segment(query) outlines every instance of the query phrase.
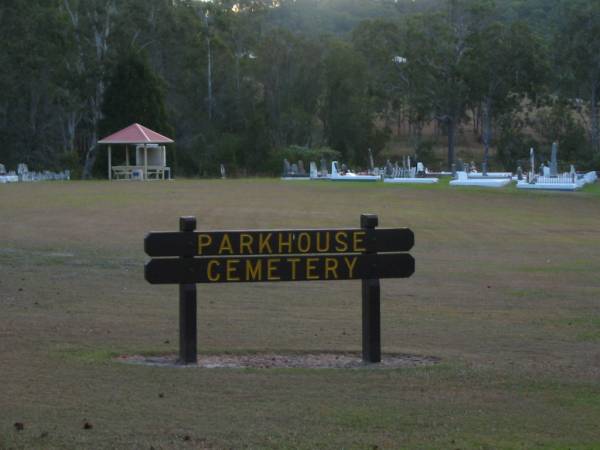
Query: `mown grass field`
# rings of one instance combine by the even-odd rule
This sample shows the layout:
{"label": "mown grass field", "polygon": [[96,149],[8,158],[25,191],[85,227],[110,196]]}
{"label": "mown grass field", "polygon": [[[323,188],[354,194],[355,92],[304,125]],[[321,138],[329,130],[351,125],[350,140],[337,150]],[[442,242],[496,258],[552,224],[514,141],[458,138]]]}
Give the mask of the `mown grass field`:
{"label": "mown grass field", "polygon": [[[0,448],[148,448],[532,449],[600,449],[600,185],[575,193],[520,192],[513,188],[494,191],[481,189],[297,182],[258,179],[135,183],[82,182],[0,185]],[[440,357],[441,364],[424,368],[386,370],[296,369],[214,369],[145,367],[114,362],[113,355],[176,352],[178,335],[177,286],[151,286],[143,280],[143,237],[150,230],[176,230],[179,215],[195,215],[204,229],[336,227],[356,226],[361,212],[379,213],[381,227],[407,226],[415,230],[417,271],[411,279],[382,281],[382,337],[384,353],[407,353]],[[199,285],[199,350],[207,354],[264,352],[360,351],[360,283],[352,282]],[[24,424],[22,432],[14,428],[16,421]]]}

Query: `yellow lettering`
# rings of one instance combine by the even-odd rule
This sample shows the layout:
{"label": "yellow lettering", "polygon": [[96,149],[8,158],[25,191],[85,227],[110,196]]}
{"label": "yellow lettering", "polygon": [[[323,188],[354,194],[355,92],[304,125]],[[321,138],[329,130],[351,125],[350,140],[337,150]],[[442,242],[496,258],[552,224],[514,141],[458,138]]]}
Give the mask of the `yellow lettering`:
{"label": "yellow lettering", "polygon": [[208,280],[214,282],[219,281],[220,277],[220,273],[213,273],[213,266],[218,266],[220,265],[219,261],[215,260],[212,260],[208,262],[207,267],[207,276]]}
{"label": "yellow lettering", "polygon": [[206,234],[199,234],[198,237],[198,255],[202,255],[203,253],[203,248],[211,245],[212,243],[212,238],[210,235]]}
{"label": "yellow lettering", "polygon": [[251,280],[262,280],[262,259],[256,259],[254,267],[252,267],[252,260],[247,258],[246,263],[246,280],[250,281]]}
{"label": "yellow lettering", "polygon": [[313,272],[316,271],[316,266],[313,264],[319,260],[319,258],[306,258],[306,279],[309,280],[318,280],[319,278],[318,274],[317,274]]}
{"label": "yellow lettering", "polygon": [[233,254],[233,248],[228,234],[224,234],[220,244],[218,252],[221,254],[225,251],[228,250],[229,254]]}
{"label": "yellow lettering", "polygon": [[335,239],[338,245],[336,245],[335,250],[339,252],[344,252],[348,251],[348,237],[346,232],[345,232],[340,231],[335,234]]}
{"label": "yellow lettering", "polygon": [[226,268],[226,280],[229,281],[240,281],[240,278],[235,276],[235,273],[237,269],[237,264],[241,261],[238,259],[227,259]]}
{"label": "yellow lettering", "polygon": [[356,252],[362,252],[366,250],[364,246],[364,238],[366,234],[364,231],[353,232],[353,251]]}
{"label": "yellow lettering", "polygon": [[348,270],[349,278],[353,278],[353,271],[356,265],[357,259],[357,257],[348,257],[344,256],[344,260],[347,266]]}
{"label": "yellow lettering", "polygon": [[287,247],[287,252],[290,253],[292,252],[292,233],[287,233],[288,240],[286,241],[283,240],[283,234],[285,233],[278,233],[278,243],[279,243],[278,247],[279,253],[284,253],[283,251],[283,247]]}
{"label": "yellow lettering", "polygon": [[[253,239],[252,235],[243,233],[240,236],[240,254],[251,254],[253,253],[252,248]],[[246,251],[246,253],[243,252]]]}
{"label": "yellow lettering", "polygon": [[267,279],[270,280],[280,280],[281,278],[273,274],[277,269],[276,263],[281,261],[281,259],[277,258],[270,258],[269,260],[268,258],[267,269]]}
{"label": "yellow lettering", "polygon": [[332,277],[334,279],[338,279],[337,269],[338,267],[338,260],[334,258],[325,258],[325,278],[328,279],[330,278],[329,275],[331,271]]}
{"label": "yellow lettering", "polygon": [[288,258],[287,261],[291,263],[291,275],[292,281],[295,281],[296,279],[296,264],[302,260],[299,258]]}
{"label": "yellow lettering", "polygon": [[[269,254],[273,253],[273,251],[270,243],[270,239],[272,235],[272,233],[267,233],[265,237],[261,232],[259,235],[259,253],[262,254],[268,253]],[[266,252],[265,249],[269,249]]]}
{"label": "yellow lettering", "polygon": [[[316,243],[317,251],[320,252],[327,252],[329,251],[330,241],[330,233],[328,232],[323,233],[319,232],[318,231],[316,239]],[[325,242],[323,246],[321,237],[324,233],[325,238]]]}
{"label": "yellow lettering", "polygon": [[311,245],[310,236],[308,233],[304,232],[299,234],[297,242],[297,247],[299,252],[302,253],[307,253],[310,249]]}

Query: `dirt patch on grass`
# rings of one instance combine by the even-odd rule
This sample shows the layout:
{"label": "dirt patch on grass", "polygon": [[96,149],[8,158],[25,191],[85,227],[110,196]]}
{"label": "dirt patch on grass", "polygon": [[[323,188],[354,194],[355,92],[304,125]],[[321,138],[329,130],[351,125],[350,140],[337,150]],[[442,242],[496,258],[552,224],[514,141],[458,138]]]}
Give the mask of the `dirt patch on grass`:
{"label": "dirt patch on grass", "polygon": [[185,365],[179,364],[177,355],[148,356],[138,355],[120,355],[114,359],[120,362],[153,366],[176,367],[221,368],[254,368],[259,369],[282,368],[308,368],[321,369],[326,368],[345,369],[374,368],[407,368],[427,366],[439,363],[440,359],[435,357],[404,354],[383,355],[381,363],[364,363],[360,355],[349,353],[281,354],[268,353],[268,354],[234,355],[221,355],[199,356],[197,364]]}

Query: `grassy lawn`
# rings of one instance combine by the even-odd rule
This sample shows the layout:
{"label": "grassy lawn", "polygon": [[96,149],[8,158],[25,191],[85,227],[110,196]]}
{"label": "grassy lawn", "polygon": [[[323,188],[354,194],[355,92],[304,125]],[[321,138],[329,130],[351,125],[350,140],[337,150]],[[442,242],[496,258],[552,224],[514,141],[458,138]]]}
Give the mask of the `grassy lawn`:
{"label": "grassy lawn", "polygon": [[[143,183],[69,182],[0,185],[0,449],[9,448],[249,448],[596,449],[600,447],[600,184],[575,193],[523,192],[513,188],[494,190],[432,186],[400,186],[251,179]],[[378,213],[381,227],[409,226],[415,233],[416,274],[410,279],[382,280],[382,335],[383,353],[409,353],[442,358],[439,365],[408,369],[211,369],[148,367],[114,362],[113,355],[176,352],[178,336],[177,287],[148,285],[143,278],[143,237],[148,231],[176,230],[180,215],[196,215],[199,229],[357,227],[360,213]],[[265,352],[360,351],[360,282],[199,285],[199,351],[207,354]],[[15,421],[25,424],[22,431],[15,430]]]}

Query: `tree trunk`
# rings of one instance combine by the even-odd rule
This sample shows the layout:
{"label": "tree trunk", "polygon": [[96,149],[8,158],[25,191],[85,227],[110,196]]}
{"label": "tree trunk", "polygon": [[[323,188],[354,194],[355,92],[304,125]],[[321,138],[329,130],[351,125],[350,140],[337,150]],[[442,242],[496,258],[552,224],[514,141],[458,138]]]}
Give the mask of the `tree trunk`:
{"label": "tree trunk", "polygon": [[[115,0],[107,0],[103,12],[105,17],[100,17],[96,11],[88,10],[87,17],[91,24],[91,35],[84,39],[83,32],[90,32],[90,27],[82,27],[77,9],[73,10],[69,0],[64,0],[64,6],[70,18],[75,34],[75,40],[80,54],[76,64],[78,74],[87,78],[93,75],[94,70],[85,64],[83,41],[88,39],[94,46],[96,53],[95,62],[102,71],[109,48],[109,39],[112,29],[112,17],[117,14]],[[102,117],[101,109],[104,93],[103,72],[95,78],[95,92],[86,99],[89,124],[91,131],[91,137],[86,154],[82,175],[84,179],[91,177],[93,165],[96,157],[96,147],[99,121]],[[74,113],[79,114],[80,110],[78,108]]]}
{"label": "tree trunk", "polygon": [[452,166],[455,161],[455,139],[456,125],[456,121],[454,117],[451,117],[446,120],[448,139],[448,170],[452,170]]}
{"label": "tree trunk", "polygon": [[93,130],[90,140],[86,154],[82,176],[83,179],[87,179],[91,178],[92,172],[93,167],[96,159],[97,153],[97,133]]}
{"label": "tree trunk", "polygon": [[240,104],[241,94],[240,72],[240,60],[241,56],[240,52],[236,51],[235,58],[235,77],[236,95],[236,99],[238,103],[238,105]]}
{"label": "tree trunk", "polygon": [[487,170],[489,162],[489,148],[491,140],[492,133],[491,114],[491,110],[492,104],[491,99],[488,95],[485,99],[481,106],[482,124],[483,128],[482,133],[482,138],[484,146],[483,169],[484,175],[487,175]]}
{"label": "tree trunk", "polygon": [[424,125],[424,123],[420,121],[416,121],[412,123],[411,132],[410,138],[412,147],[416,151],[421,144],[422,136],[422,132]]}
{"label": "tree trunk", "polygon": [[80,116],[76,111],[71,110],[69,111],[62,111],[62,128],[63,144],[64,150],[70,153],[74,152],[75,148],[75,138],[76,130],[79,124]]}
{"label": "tree trunk", "polygon": [[598,86],[595,81],[592,86],[590,111],[591,115],[591,134],[590,138],[592,149],[597,153],[600,149],[600,141],[598,121],[598,109],[597,102],[598,90]]}
{"label": "tree trunk", "polygon": [[475,135],[479,134],[480,130],[481,122],[480,123],[481,117],[481,112],[480,107],[473,107],[472,110],[473,131]]}
{"label": "tree trunk", "polygon": [[89,98],[89,107],[92,121],[94,125],[92,129],[85,161],[82,176],[83,179],[88,179],[92,177],[92,171],[96,158],[98,135],[98,125],[102,117],[101,105],[104,93],[104,84],[102,80],[97,82],[95,96]]}
{"label": "tree trunk", "polygon": [[210,122],[212,119],[213,96],[212,87],[212,58],[211,45],[209,25],[208,18],[208,12],[206,12],[204,17],[205,19],[206,30],[207,60],[207,82],[208,110],[208,116]]}

